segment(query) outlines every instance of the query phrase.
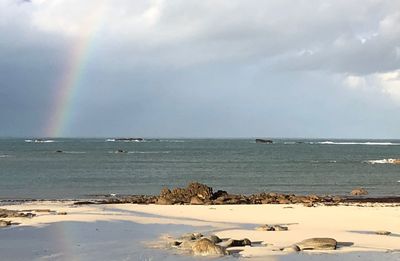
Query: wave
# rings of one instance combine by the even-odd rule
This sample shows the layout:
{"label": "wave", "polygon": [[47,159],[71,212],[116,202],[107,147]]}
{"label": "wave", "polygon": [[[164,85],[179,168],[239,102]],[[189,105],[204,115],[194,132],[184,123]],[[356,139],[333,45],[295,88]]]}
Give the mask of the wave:
{"label": "wave", "polygon": [[142,138],[109,138],[104,141],[108,142],[144,142],[146,141]]}
{"label": "wave", "polygon": [[163,139],[165,140],[162,139],[160,140],[153,140],[155,141],[164,142],[179,143],[183,143],[186,141],[182,140],[175,140]]}
{"label": "wave", "polygon": [[32,143],[52,143],[56,141],[53,140],[49,140],[37,139],[33,140],[29,139],[26,139],[25,142]]}
{"label": "wave", "polygon": [[0,158],[5,158],[10,157],[10,155],[4,154],[0,154]]}
{"label": "wave", "polygon": [[86,154],[86,152],[82,151],[56,151],[60,153],[71,154]]}
{"label": "wave", "polygon": [[400,159],[394,159],[390,158],[388,159],[374,160],[370,160],[366,161],[367,163],[374,164],[400,164]]}
{"label": "wave", "polygon": [[129,151],[128,154],[166,154],[170,153],[170,151]]}
{"label": "wave", "polygon": [[310,142],[310,144],[314,144],[331,145],[368,145],[385,146],[396,145],[400,145],[400,143],[384,142],[338,142],[328,141],[324,141],[322,142]]}

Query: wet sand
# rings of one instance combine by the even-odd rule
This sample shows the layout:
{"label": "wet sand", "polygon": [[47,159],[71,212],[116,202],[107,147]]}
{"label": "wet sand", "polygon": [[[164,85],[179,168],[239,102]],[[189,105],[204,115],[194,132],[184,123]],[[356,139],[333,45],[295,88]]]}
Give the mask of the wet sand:
{"label": "wet sand", "polygon": [[[166,235],[175,237],[187,232],[200,232],[204,234],[215,234],[222,238],[248,238],[254,243],[252,247],[237,247],[236,257],[224,257],[223,260],[235,260],[243,258],[256,260],[400,260],[400,206],[378,203],[347,206],[328,206],[306,207],[302,205],[268,205],[167,205],[106,204],[102,205],[74,205],[73,202],[44,201],[2,206],[1,208],[20,210],[29,210],[37,215],[32,218],[2,218],[14,222],[12,226],[0,229],[0,251],[5,260],[199,260],[203,259],[181,254],[175,250],[164,249],[160,238]],[[313,237],[329,237],[338,240],[338,249],[327,251],[304,251],[293,254],[274,250]],[[256,227],[264,224],[280,224],[288,227],[288,231],[255,231]],[[376,235],[375,231],[391,231],[391,235]],[[51,212],[36,211],[39,209],[50,209]],[[67,215],[56,215],[65,211]]]}

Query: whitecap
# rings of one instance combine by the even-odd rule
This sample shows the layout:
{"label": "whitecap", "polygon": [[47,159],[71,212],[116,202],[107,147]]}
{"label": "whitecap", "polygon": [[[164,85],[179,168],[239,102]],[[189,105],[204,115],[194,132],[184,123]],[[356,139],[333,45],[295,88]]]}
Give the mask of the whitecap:
{"label": "whitecap", "polygon": [[[324,141],[322,142],[317,142],[317,144],[328,145],[364,145],[381,146],[387,146],[396,145],[400,145],[400,143],[384,142],[338,142],[328,141]],[[310,142],[310,144],[315,144],[311,142]]]}
{"label": "whitecap", "polygon": [[115,142],[115,139],[107,139],[104,141],[109,142]]}
{"label": "whitecap", "polygon": [[365,161],[368,163],[373,164],[397,164],[400,160],[398,159],[394,159],[390,158],[388,159],[372,160]]}

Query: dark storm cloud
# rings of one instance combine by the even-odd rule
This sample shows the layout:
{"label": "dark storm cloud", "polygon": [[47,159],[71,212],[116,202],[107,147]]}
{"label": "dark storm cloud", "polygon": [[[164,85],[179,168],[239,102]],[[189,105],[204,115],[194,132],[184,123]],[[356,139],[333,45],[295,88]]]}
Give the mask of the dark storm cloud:
{"label": "dark storm cloud", "polygon": [[[127,135],[158,136],[231,136],[286,136],[397,137],[400,125],[386,115],[398,114],[400,94],[397,90],[398,80],[390,80],[400,68],[400,17],[398,1],[300,1],[294,5],[292,1],[93,1],[56,1],[34,0],[26,5],[20,1],[0,0],[0,123],[0,136],[42,136],[53,110],[56,94],[75,47],[86,33],[96,32],[87,44],[86,63],[82,64],[81,78],[71,105],[71,118],[65,128],[63,136],[122,136]],[[100,23],[92,25],[88,22],[95,13],[101,13]]]}

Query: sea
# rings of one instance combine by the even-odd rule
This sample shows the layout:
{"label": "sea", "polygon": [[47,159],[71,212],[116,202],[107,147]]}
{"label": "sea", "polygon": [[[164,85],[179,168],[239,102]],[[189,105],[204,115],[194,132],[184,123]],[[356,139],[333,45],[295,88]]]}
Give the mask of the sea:
{"label": "sea", "polygon": [[63,138],[51,139],[1,138],[0,143],[0,200],[27,199],[72,199],[93,198],[106,195],[129,195],[136,194],[157,195],[163,187],[185,187],[189,182],[196,181],[209,185],[215,190],[225,190],[231,193],[249,194],[263,192],[271,192],[301,194],[348,195],[353,188],[362,187],[366,189],[371,197],[400,196],[400,164],[393,164],[395,160],[400,158],[400,140],[349,140],[327,139],[273,139],[273,144],[256,143],[254,138],[242,139],[168,139],[158,138],[139,140],[120,140],[112,138]]}

